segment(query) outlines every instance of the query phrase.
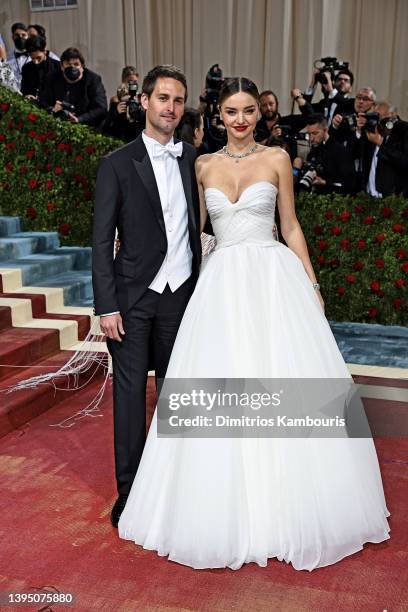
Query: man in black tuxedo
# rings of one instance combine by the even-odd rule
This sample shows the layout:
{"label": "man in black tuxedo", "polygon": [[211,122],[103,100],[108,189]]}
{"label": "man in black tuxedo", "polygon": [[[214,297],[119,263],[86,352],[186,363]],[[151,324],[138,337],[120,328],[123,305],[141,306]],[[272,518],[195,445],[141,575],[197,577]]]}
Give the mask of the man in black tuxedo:
{"label": "man in black tuxedo", "polygon": [[[101,324],[113,362],[115,463],[118,497],[112,510],[111,521],[116,528],[124,507],[142,455],[146,437],[146,385],[149,366],[153,365],[157,379],[164,378],[172,349],[183,314],[195,286],[201,261],[199,201],[194,169],[196,151],[192,145],[173,141],[173,134],[183,114],[187,93],[186,77],[174,66],[157,66],[146,75],[142,87],[141,103],[146,112],[146,129],[135,140],[104,157],[101,162],[97,177],[93,240],[93,283],[96,314],[101,316]],[[121,241],[117,257],[113,259],[113,246],[116,227]]]}

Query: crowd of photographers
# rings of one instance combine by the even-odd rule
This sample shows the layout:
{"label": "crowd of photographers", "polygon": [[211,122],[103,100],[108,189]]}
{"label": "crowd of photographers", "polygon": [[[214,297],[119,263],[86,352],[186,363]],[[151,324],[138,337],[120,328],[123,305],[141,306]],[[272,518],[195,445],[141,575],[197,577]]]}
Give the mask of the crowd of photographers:
{"label": "crowd of photographers", "polygon": [[[311,82],[303,92],[297,88],[292,89],[292,114],[280,116],[278,96],[271,90],[262,91],[260,98],[261,117],[258,123],[255,136],[258,143],[285,148],[292,159],[295,192],[302,192],[354,194],[364,190],[376,198],[400,193],[408,198],[408,123],[399,117],[395,108],[389,102],[377,100],[373,87],[361,87],[353,97],[354,76],[347,62],[340,62],[335,58],[327,57],[315,62]],[[57,117],[75,123],[83,123],[125,142],[133,140],[144,128],[144,112],[140,102],[139,75],[135,67],[129,66],[124,67],[117,93],[108,104],[101,76],[85,67],[85,59],[78,49],[72,47],[65,50],[59,57],[47,49],[46,30],[41,26],[16,23],[11,27],[14,49],[7,53],[0,35],[0,83],[22,94]],[[217,63],[207,72],[205,87],[200,97],[199,109],[187,109],[175,135],[194,145],[200,154],[219,150],[226,142],[225,130],[218,111],[218,95],[224,79],[221,69]],[[320,88],[320,100],[312,102]]]}

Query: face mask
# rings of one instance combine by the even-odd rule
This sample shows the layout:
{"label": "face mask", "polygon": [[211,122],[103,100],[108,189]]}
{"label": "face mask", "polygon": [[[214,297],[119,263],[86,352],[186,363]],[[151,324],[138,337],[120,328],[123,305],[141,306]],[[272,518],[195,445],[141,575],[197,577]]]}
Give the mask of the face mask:
{"label": "face mask", "polygon": [[80,69],[76,67],[72,66],[70,66],[66,68],[65,67],[64,72],[65,76],[71,81],[75,81],[78,80],[81,75]]}
{"label": "face mask", "polygon": [[19,36],[17,36],[13,39],[14,41],[14,42],[16,49],[20,51],[24,51],[25,49],[26,43],[26,39]]}

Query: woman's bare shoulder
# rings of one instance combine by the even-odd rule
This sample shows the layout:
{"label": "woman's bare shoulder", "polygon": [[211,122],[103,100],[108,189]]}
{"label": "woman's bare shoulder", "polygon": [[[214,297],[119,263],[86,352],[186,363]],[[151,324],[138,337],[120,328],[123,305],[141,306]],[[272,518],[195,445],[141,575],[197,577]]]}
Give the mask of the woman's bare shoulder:
{"label": "woman's bare shoulder", "polygon": [[217,153],[210,153],[201,155],[196,159],[195,164],[196,170],[198,174],[204,170],[204,168],[208,168],[208,166],[220,155]]}
{"label": "woman's bare shoulder", "polygon": [[287,163],[288,159],[290,162],[290,156],[285,150],[278,146],[268,147],[263,147],[264,151],[264,155],[266,155],[268,160],[274,160],[274,162],[279,164],[283,163]]}

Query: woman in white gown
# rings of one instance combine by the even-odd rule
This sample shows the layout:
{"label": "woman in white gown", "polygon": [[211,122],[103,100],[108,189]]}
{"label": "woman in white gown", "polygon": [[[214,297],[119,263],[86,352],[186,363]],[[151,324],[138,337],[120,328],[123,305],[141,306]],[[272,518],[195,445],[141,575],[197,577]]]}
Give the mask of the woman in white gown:
{"label": "woman in white gown", "polygon": [[[251,561],[263,567],[272,556],[292,564],[294,568],[310,570],[331,564],[361,549],[365,542],[380,542],[389,538],[387,511],[376,452],[371,438],[158,438],[156,408],[138,471],[118,526],[119,536],[194,569],[228,567],[234,570]],[[253,136],[259,112],[259,99],[256,85],[246,78],[228,80],[219,96],[220,114],[227,130],[228,144],[222,151],[198,158],[196,167],[201,203],[202,227],[209,212],[217,243],[204,266],[181,323],[167,372],[167,378],[351,378],[324,315],[323,302],[307,251],[306,243],[295,213],[291,165],[286,152],[256,145]],[[274,214],[278,202],[282,234],[288,247],[273,239]]]}

